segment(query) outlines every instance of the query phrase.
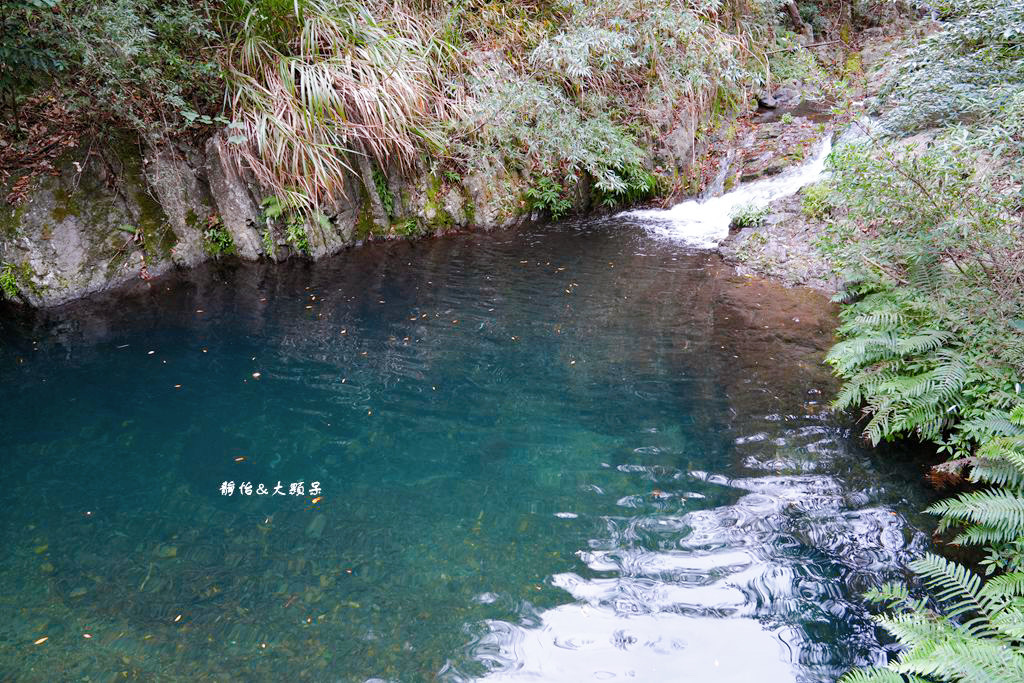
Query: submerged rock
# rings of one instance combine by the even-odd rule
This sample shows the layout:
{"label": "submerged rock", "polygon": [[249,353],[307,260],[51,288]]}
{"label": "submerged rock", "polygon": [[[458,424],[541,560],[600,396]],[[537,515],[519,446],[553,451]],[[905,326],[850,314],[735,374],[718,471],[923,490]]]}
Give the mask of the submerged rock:
{"label": "submerged rock", "polygon": [[326,516],[321,513],[317,513],[306,528],[306,535],[311,538],[317,539],[321,539],[326,523]]}

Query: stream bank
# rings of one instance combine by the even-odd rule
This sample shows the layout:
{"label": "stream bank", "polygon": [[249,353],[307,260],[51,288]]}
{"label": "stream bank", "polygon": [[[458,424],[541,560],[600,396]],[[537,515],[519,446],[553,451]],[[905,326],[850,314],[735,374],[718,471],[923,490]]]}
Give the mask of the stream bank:
{"label": "stream bank", "polygon": [[[315,218],[295,216],[272,190],[262,186],[238,162],[229,129],[213,135],[167,140],[158,146],[141,144],[139,136],[129,133],[40,139],[41,174],[17,168],[0,185],[13,205],[0,207],[0,281],[5,297],[33,307],[54,306],[92,293],[163,275],[176,268],[189,268],[208,260],[232,258],[278,262],[297,257],[317,260],[370,240],[415,238],[463,231],[511,228],[568,214],[600,213],[610,204],[628,202],[600,189],[589,169],[573,184],[560,177],[564,159],[539,170],[477,160],[459,172],[423,157],[403,173],[382,168],[366,156],[355,157],[341,197],[320,208]],[[743,158],[734,177],[726,177],[721,159],[748,131],[751,122],[722,115],[721,104],[707,98],[670,100],[644,114],[654,117],[654,129],[640,140],[642,163],[630,161],[616,171],[623,174],[660,174],[664,192],[702,193],[728,190],[734,183],[771,175],[800,160],[808,148],[808,136],[825,125],[804,99],[823,85],[794,78],[782,79],[757,99],[773,108],[755,135],[764,135],[774,126],[790,128],[771,135],[778,140],[756,140],[747,151],[766,150],[759,158]],[[831,51],[825,62],[842,62],[843,49],[815,48],[818,55]],[[39,117],[61,119],[60,106],[52,103]],[[487,66],[494,55],[473,53],[469,61]],[[569,131],[600,147],[582,129]],[[490,124],[484,118],[478,128],[486,133]],[[804,49],[797,43],[781,50]],[[810,98],[821,102],[821,91]]]}

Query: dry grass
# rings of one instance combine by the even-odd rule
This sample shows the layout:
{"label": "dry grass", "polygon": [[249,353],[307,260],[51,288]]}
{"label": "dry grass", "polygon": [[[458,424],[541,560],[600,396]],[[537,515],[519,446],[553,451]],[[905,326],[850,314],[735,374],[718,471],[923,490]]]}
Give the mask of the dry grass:
{"label": "dry grass", "polygon": [[310,210],[344,197],[345,177],[353,171],[355,155],[367,156],[382,168],[410,169],[422,150],[438,151],[445,145],[439,126],[456,114],[459,104],[454,91],[445,86],[443,68],[454,58],[450,49],[424,24],[395,6],[388,9],[386,21],[376,17],[360,3],[313,0],[239,2],[239,9],[248,9],[237,27],[238,38],[231,46],[226,58],[236,158],[254,172],[258,181],[299,210]]}

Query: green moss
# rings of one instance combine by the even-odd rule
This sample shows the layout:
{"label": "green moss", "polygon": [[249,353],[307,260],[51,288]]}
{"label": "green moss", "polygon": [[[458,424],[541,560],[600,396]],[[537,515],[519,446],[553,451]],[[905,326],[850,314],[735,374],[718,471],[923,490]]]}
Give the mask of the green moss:
{"label": "green moss", "polygon": [[435,217],[428,220],[427,226],[436,230],[448,231],[455,225],[454,217],[443,207],[443,188],[441,176],[431,174],[428,178],[428,183],[426,189],[426,197],[424,205],[424,213]]}
{"label": "green moss", "polygon": [[471,226],[475,225],[476,213],[476,208],[468,191],[463,191],[464,200],[463,211],[466,218],[467,225]]}
{"label": "green moss", "polygon": [[25,211],[25,206],[20,206],[12,207],[5,204],[0,206],[0,236],[10,239],[17,237],[20,233],[22,221]]}
{"label": "green moss", "polygon": [[361,208],[355,227],[355,238],[358,240],[364,240],[372,234],[375,228],[375,223],[371,203],[369,197],[363,187],[360,198]]}
{"label": "green moss", "polygon": [[77,202],[73,194],[68,192],[63,186],[59,186],[54,189],[53,194],[56,204],[51,211],[51,217],[57,223],[63,222],[69,216],[79,217],[81,214],[81,208]]}
{"label": "green moss", "polygon": [[29,290],[37,295],[42,295],[42,289],[34,281],[36,273],[27,261],[20,264],[0,264],[0,296],[11,300],[15,299],[20,291]]}
{"label": "green moss", "polygon": [[425,231],[416,217],[411,217],[403,221],[397,223],[393,225],[393,229],[396,235],[408,238],[413,238],[423,235]]}
{"label": "green moss", "polygon": [[202,224],[199,217],[193,209],[189,208],[186,213],[185,220],[187,226],[195,230],[202,230]]}
{"label": "green moss", "polygon": [[170,258],[172,248],[177,244],[177,239],[161,206],[145,190],[141,190],[136,193],[135,199],[139,207],[139,226],[143,232],[145,249],[148,255],[155,255],[162,259]]}
{"label": "green moss", "polygon": [[858,75],[863,72],[863,68],[860,53],[856,51],[852,51],[847,58],[843,67],[843,76],[848,77],[854,75]]}

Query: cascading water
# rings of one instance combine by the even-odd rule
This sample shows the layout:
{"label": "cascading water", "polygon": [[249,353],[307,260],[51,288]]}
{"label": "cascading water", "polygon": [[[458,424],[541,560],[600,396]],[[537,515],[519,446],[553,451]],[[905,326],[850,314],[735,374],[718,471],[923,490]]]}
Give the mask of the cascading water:
{"label": "cascading water", "polygon": [[811,160],[804,164],[790,169],[778,175],[742,184],[732,191],[721,196],[703,200],[687,200],[667,209],[650,209],[625,212],[622,217],[639,221],[654,236],[685,243],[689,246],[705,249],[713,249],[727,236],[732,213],[739,207],[746,205],[762,206],[795,193],[803,187],[812,183],[822,176],[826,160],[832,149],[831,138],[826,137]]}

